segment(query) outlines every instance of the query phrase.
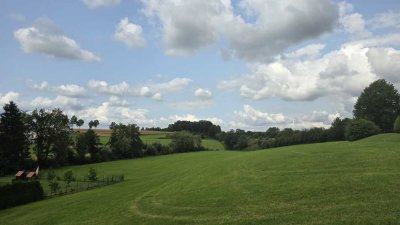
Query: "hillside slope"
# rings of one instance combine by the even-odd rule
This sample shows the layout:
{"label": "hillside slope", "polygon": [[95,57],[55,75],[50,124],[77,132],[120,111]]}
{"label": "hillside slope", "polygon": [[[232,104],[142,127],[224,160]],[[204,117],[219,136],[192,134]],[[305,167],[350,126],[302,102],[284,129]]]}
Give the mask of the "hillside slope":
{"label": "hillside slope", "polygon": [[397,224],[400,220],[400,134],[385,134],[354,142],[337,142],[295,146],[248,152],[219,151],[190,153],[111,162],[65,168],[62,170],[73,169],[76,174],[85,174],[89,166],[94,166],[100,175],[120,173],[124,172],[128,180],[119,184],[46,200],[6,210],[0,212],[0,224],[231,224]]}

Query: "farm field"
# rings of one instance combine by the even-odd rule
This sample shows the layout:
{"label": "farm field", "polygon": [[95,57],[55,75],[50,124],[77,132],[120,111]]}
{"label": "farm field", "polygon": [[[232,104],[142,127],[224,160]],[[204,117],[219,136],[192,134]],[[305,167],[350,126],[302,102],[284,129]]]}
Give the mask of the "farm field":
{"label": "farm field", "polygon": [[384,134],[353,142],[336,142],[317,144],[301,145],[249,152],[223,151],[210,151],[169,155],[61,168],[57,173],[72,169],[76,175],[81,176],[87,173],[89,166],[97,169],[99,176],[124,173],[126,181],[113,185],[41,201],[26,205],[0,211],[0,224],[232,224],[365,224],[398,224],[400,218],[400,134]]}
{"label": "farm field", "polygon": [[[159,143],[163,145],[168,145],[171,141],[171,139],[167,138],[167,134],[164,132],[159,132],[155,131],[151,132],[150,131],[146,131],[142,133],[141,133],[140,137],[145,144]],[[224,147],[222,143],[216,140],[207,138],[208,139],[202,139],[202,145],[206,148],[210,150],[224,150]],[[100,140],[100,141],[103,145],[107,143],[109,140],[110,134],[103,130],[98,133]]]}

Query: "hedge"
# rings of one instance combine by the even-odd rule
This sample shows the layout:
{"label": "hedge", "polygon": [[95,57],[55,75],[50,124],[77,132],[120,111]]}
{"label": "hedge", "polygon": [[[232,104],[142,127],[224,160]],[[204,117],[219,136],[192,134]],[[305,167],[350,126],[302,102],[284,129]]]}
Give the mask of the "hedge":
{"label": "hedge", "polygon": [[43,189],[39,181],[31,181],[23,182],[18,181],[0,187],[0,209],[4,209],[19,205],[25,204],[43,199],[44,195],[43,194]]}
{"label": "hedge", "polygon": [[370,121],[363,119],[354,119],[347,124],[346,129],[345,135],[347,140],[352,141],[358,140],[364,138],[374,135],[379,134],[381,131],[379,127],[375,125],[372,121]]}

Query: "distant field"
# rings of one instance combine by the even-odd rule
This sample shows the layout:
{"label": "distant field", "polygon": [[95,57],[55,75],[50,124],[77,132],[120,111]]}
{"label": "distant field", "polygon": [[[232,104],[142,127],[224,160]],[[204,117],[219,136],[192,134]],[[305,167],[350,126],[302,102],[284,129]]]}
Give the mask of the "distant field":
{"label": "distant field", "polygon": [[[165,136],[167,132],[151,131],[142,131],[140,137],[145,144],[159,143],[163,145],[167,145],[172,141]],[[212,139],[203,139],[202,141],[202,145],[206,148],[210,150],[224,150],[224,147],[222,143],[216,140]],[[100,141],[103,145],[107,143],[108,143],[111,133],[107,131],[101,130],[103,131],[98,132],[99,138],[100,136]],[[108,132],[110,134],[107,136]]]}
{"label": "distant field", "polygon": [[127,180],[121,183],[74,194],[59,197],[0,211],[0,221],[1,225],[16,224],[50,225],[65,224],[135,224],[144,225],[161,224],[165,225],[208,224],[252,224],[279,224],[283,225],[296,224],[310,225],[377,224],[400,224],[400,134],[385,134],[354,142],[336,142],[293,146],[256,151],[210,151],[169,155],[62,168],[58,173],[71,169],[78,175],[85,175],[89,167],[95,167],[100,175],[124,173]]}

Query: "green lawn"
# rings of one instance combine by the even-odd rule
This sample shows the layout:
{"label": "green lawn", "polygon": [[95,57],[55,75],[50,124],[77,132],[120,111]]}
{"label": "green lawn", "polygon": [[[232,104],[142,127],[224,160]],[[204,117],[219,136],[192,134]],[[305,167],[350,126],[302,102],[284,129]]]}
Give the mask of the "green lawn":
{"label": "green lawn", "polygon": [[71,169],[78,175],[85,175],[90,167],[95,167],[100,175],[125,173],[126,181],[121,183],[74,194],[54,198],[22,206],[0,211],[0,224],[144,224],[269,224],[302,224],[306,225],[347,224],[399,224],[400,218],[400,134],[386,134],[355,142],[337,142],[318,144],[293,146],[266,150],[241,152],[235,151],[210,151],[169,155],[130,160],[126,160],[63,168],[58,173]]}

